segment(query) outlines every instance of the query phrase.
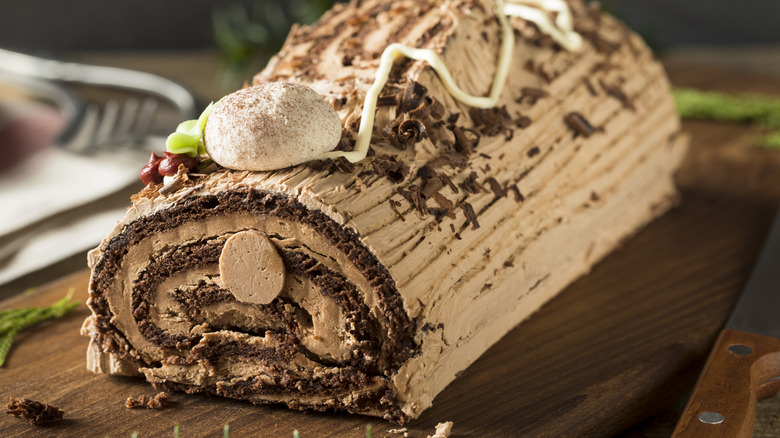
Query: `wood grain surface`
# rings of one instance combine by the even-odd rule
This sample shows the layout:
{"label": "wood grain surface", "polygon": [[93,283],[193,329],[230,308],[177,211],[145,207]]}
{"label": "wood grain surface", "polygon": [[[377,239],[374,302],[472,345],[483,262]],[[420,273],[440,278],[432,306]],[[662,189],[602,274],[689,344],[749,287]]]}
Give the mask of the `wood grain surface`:
{"label": "wood grain surface", "polygon": [[[678,177],[682,193],[680,205],[643,230],[490,349],[434,400],[434,406],[406,428],[410,437],[424,437],[432,433],[437,422],[454,421],[453,437],[530,436],[606,436],[620,433],[624,436],[669,436],[671,429],[653,429],[653,424],[636,423],[660,411],[674,413],[692,387],[719,330],[725,322],[749,274],[780,197],[780,154],[747,146],[755,132],[745,126],[690,122],[684,126],[692,135],[692,149]],[[16,418],[0,416],[0,436],[97,436],[128,437],[136,430],[141,437],[173,436],[174,424],[181,424],[181,437],[222,436],[222,425],[229,423],[232,437],[259,436],[290,437],[295,428],[305,437],[362,437],[368,424],[376,437],[403,437],[389,430],[399,428],[382,420],[355,415],[305,413],[214,398],[173,394],[171,406],[160,410],[129,410],[123,406],[127,397],[156,392],[142,380],[93,375],[84,368],[87,339],[77,333],[89,310],[83,305],[61,320],[48,322],[20,333],[5,366],[0,369],[0,401],[23,396],[59,406],[65,411],[65,421],[55,426],[37,429]],[[86,300],[87,272],[81,272],[0,303],[1,308],[51,304],[73,287],[78,301]],[[712,77],[671,66],[670,74],[679,84],[696,86],[698,81]],[[769,79],[753,81],[754,91],[780,92]]]}

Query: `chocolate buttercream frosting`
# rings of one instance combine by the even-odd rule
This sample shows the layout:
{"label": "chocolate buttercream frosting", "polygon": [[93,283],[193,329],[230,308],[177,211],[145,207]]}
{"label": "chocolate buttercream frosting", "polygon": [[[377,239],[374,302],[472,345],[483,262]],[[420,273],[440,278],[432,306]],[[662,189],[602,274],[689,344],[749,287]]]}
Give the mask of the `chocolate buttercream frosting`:
{"label": "chocolate buttercream frosting", "polygon": [[[378,96],[366,158],[352,162],[341,155],[271,171],[241,171],[219,167],[211,173],[189,174],[184,169],[161,185],[150,184],[135,197],[125,217],[89,256],[91,314],[82,331],[89,337],[88,368],[99,373],[142,376],[157,387],[265,403],[285,404],[294,409],[335,410],[378,416],[400,423],[413,419],[434,403],[434,397],[495,342],[646,223],[664,212],[677,198],[672,178],[686,147],[665,74],[642,40],[613,18],[580,1],[513,1],[538,10],[551,22],[568,5],[573,31],[582,36],[582,45],[571,51],[530,20],[515,15],[507,19],[515,40],[506,81],[494,107],[477,108],[455,99],[426,61],[397,60]],[[282,81],[304,84],[317,92],[335,110],[343,127],[337,151],[354,149],[364,106],[384,49],[392,42],[434,51],[446,65],[455,83],[470,96],[489,95],[502,46],[502,30],[493,0],[362,1],[337,5],[314,25],[294,28],[280,53],[255,77],[253,85]]]}

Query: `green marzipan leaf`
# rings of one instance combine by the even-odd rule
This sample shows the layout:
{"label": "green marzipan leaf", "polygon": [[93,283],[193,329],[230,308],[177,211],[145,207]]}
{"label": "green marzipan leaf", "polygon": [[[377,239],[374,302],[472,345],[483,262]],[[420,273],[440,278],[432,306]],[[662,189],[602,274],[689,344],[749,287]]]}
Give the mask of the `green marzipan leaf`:
{"label": "green marzipan leaf", "polygon": [[7,356],[14,338],[16,331],[14,330],[4,331],[0,336],[0,366],[3,365]]}
{"label": "green marzipan leaf", "polygon": [[48,307],[12,309],[8,309],[0,311],[0,366],[2,366],[9,351],[14,337],[17,332],[36,324],[49,319],[61,317],[78,305],[78,303],[70,301],[73,293],[72,288],[67,295],[67,296]]}
{"label": "green marzipan leaf", "polygon": [[724,93],[683,88],[676,88],[673,92],[679,115],[684,118],[753,123],[763,128],[768,129],[769,133],[759,139],[758,145],[774,148],[780,148],[780,98],[752,93],[737,95],[729,95]]}

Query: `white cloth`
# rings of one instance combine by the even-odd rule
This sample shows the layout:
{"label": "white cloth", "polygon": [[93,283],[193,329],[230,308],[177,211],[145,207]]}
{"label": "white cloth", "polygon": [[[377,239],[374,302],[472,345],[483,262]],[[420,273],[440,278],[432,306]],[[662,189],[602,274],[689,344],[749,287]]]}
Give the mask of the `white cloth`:
{"label": "white cloth", "polygon": [[113,202],[110,196],[136,183],[140,187],[139,172],[148,158],[149,151],[125,150],[106,152],[87,156],[70,153],[51,146],[12,169],[0,173],[0,285],[95,246],[113,228],[124,213],[129,201]]}

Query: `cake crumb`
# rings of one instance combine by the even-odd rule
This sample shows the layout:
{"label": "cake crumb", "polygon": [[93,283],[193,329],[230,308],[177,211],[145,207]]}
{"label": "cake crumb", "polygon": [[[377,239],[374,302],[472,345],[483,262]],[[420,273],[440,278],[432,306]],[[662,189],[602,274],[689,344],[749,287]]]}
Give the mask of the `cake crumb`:
{"label": "cake crumb", "polygon": [[435,430],[434,435],[430,435],[426,438],[448,438],[450,435],[453,426],[453,422],[447,421],[448,422],[438,423]]}
{"label": "cake crumb", "polygon": [[9,402],[6,407],[6,413],[17,417],[25,419],[32,425],[38,426],[55,423],[62,420],[64,412],[59,408],[55,406],[24,398],[16,398],[10,397]]}
{"label": "cake crumb", "polygon": [[137,397],[128,397],[124,406],[130,409],[136,408],[159,409],[164,407],[170,396],[168,392],[160,392],[153,396],[148,396],[144,394]]}
{"label": "cake crumb", "polygon": [[408,437],[407,428],[403,427],[405,428],[393,429],[388,430],[388,433],[395,434],[404,434],[405,437]]}

